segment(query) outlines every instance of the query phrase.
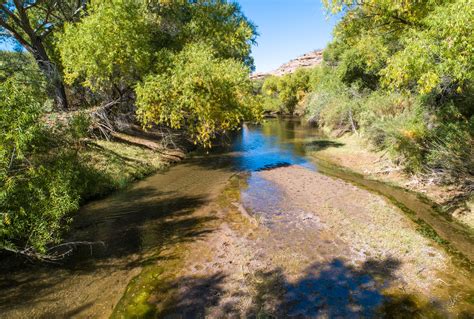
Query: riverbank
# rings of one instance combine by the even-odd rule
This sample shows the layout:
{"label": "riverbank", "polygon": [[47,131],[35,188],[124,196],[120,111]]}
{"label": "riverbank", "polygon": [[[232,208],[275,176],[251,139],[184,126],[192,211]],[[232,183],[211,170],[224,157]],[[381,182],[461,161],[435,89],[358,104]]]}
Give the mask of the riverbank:
{"label": "riverbank", "polygon": [[291,165],[252,173],[235,175],[227,181],[225,189],[214,203],[198,209],[192,214],[197,218],[212,217],[197,229],[203,235],[197,240],[167,247],[153,257],[160,262],[149,264],[128,286],[124,295],[114,311],[114,318],[153,316],[158,317],[179,317],[193,315],[216,318],[227,317],[284,317],[291,316],[312,317],[407,316],[450,317],[454,314],[468,314],[473,309],[469,302],[472,285],[469,274],[456,268],[451,259],[438,244],[418,232],[417,225],[395,207],[381,197],[336,178],[329,177],[297,165]]}
{"label": "riverbank", "polygon": [[214,318],[233,317],[299,316],[303,317],[372,316],[391,317],[395,315],[449,317],[454,314],[469,313],[472,309],[468,301],[472,287],[469,274],[458,270],[440,246],[417,231],[417,225],[391,204],[379,196],[335,178],[329,177],[297,165],[293,165],[251,173],[232,175],[217,200],[195,210],[192,217],[207,220],[194,229],[200,234],[197,240],[182,242],[178,245],[168,245],[154,255],[152,260],[128,286],[124,295],[114,310],[113,318],[144,317],[183,317],[195,315]]}
{"label": "riverbank", "polygon": [[456,220],[474,230],[474,195],[468,196],[460,189],[455,186],[446,186],[438,185],[428,180],[423,180],[414,176],[409,176],[403,172],[401,168],[394,165],[390,160],[385,152],[375,151],[365,142],[361,138],[354,134],[346,134],[341,137],[332,139],[323,147],[309,153],[311,156],[348,169],[364,176],[369,179],[372,179],[407,189],[415,192],[421,194],[440,206],[441,209],[452,216]]}
{"label": "riverbank", "polygon": [[[64,216],[60,216],[56,227],[60,228],[58,238],[50,241],[46,251],[39,254],[20,251],[16,252],[6,249],[0,251],[3,260],[9,259],[15,265],[19,263],[30,262],[38,262],[61,261],[65,252],[62,248],[72,249],[76,244],[70,244],[65,238],[69,237],[74,230],[77,212],[84,205],[94,200],[100,199],[114,192],[126,189],[133,183],[153,174],[166,169],[172,164],[184,159],[187,147],[185,142],[174,142],[172,147],[161,146],[161,139],[148,139],[121,133],[119,139],[111,136],[107,139],[83,139],[65,150],[72,155],[64,160],[66,165],[74,160],[75,178],[71,178],[67,187],[67,192],[74,202]],[[55,200],[54,194],[49,194],[52,203],[50,211],[56,208],[62,204]],[[147,147],[146,142],[153,143],[161,147]],[[8,262],[3,262],[1,266],[8,267]],[[55,248],[58,243],[60,248]]]}
{"label": "riverbank", "polygon": [[[90,166],[92,171],[96,172],[95,176],[91,176],[91,182],[84,197],[85,201],[102,197],[115,191],[123,189],[127,187],[131,184],[161,170],[164,170],[172,164],[180,161],[185,158],[186,151],[184,147],[173,149],[154,149],[135,143],[127,142],[127,134],[121,134],[121,140],[116,139],[110,140],[91,140],[86,143],[85,147],[80,150],[79,155]],[[139,138],[130,136],[130,140]]]}

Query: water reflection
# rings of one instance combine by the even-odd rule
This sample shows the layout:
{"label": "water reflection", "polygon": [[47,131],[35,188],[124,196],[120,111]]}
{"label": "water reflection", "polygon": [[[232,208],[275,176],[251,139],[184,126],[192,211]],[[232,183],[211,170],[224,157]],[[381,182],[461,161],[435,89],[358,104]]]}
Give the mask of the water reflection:
{"label": "water reflection", "polygon": [[317,131],[304,127],[299,120],[289,120],[285,121],[271,120],[259,126],[250,124],[244,125],[240,133],[232,143],[231,150],[236,153],[234,164],[236,169],[242,171],[255,171],[282,166],[295,165],[299,165],[314,170],[316,166],[305,158],[305,141],[319,135]]}

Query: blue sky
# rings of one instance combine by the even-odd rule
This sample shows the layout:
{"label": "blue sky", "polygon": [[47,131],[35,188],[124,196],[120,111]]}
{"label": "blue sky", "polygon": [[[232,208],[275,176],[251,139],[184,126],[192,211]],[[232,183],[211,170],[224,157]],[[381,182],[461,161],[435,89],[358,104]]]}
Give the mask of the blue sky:
{"label": "blue sky", "polygon": [[0,50],[11,49],[11,45],[7,45],[6,43],[2,42],[0,42]]}
{"label": "blue sky", "polygon": [[320,0],[238,0],[244,13],[251,21],[257,25],[260,36],[257,39],[258,45],[253,48],[253,54],[255,61],[257,72],[264,72],[274,70],[282,64],[298,56],[313,50],[324,48],[331,39],[331,33],[336,21],[335,17],[331,17],[328,21]]}
{"label": "blue sky", "polygon": [[12,50],[17,47],[10,42],[8,42],[0,41],[0,50]]}

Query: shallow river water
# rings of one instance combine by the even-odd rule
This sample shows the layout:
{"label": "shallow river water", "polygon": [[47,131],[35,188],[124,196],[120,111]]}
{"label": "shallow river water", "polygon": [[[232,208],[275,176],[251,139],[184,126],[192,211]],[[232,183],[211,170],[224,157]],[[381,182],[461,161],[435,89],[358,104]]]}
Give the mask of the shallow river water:
{"label": "shallow river water", "polygon": [[226,146],[218,147],[208,154],[199,152],[177,165],[138,182],[128,189],[84,206],[76,217],[71,239],[94,242],[88,246],[81,246],[62,264],[6,268],[0,278],[0,318],[47,318],[168,317],[173,318],[218,317],[298,317],[331,318],[388,317],[392,318],[433,317],[474,317],[474,291],[472,279],[474,256],[473,234],[434,209],[432,204],[412,193],[343,170],[317,159],[317,150],[339,146],[297,120],[270,120],[261,125],[245,125]]}

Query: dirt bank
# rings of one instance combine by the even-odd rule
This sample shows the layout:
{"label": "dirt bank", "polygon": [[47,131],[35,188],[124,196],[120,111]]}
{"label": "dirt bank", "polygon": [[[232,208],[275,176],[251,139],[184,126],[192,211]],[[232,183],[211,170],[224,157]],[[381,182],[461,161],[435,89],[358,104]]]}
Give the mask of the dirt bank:
{"label": "dirt bank", "polygon": [[345,135],[345,136],[335,139],[326,147],[311,153],[312,156],[349,169],[368,177],[405,188],[422,194],[439,205],[456,219],[474,230],[474,196],[466,201],[464,192],[455,186],[446,186],[438,185],[432,182],[420,179],[415,176],[409,176],[391,162],[386,153],[382,152],[372,151],[370,146],[363,142],[360,138],[355,135]]}
{"label": "dirt bank", "polygon": [[212,221],[216,219],[205,208],[220,192],[230,175],[227,171],[218,170],[210,171],[196,164],[189,163],[173,166],[169,171],[149,177],[136,183],[125,191],[117,192],[102,200],[88,203],[77,214],[69,240],[79,241],[84,240],[96,243],[92,246],[79,246],[70,260],[66,260],[57,265],[26,265],[2,271],[0,275],[0,313],[7,318],[108,318],[124,293],[129,282],[138,275],[151,263],[161,266],[164,261],[156,257],[171,248],[179,250],[184,243],[196,240],[212,228]]}

